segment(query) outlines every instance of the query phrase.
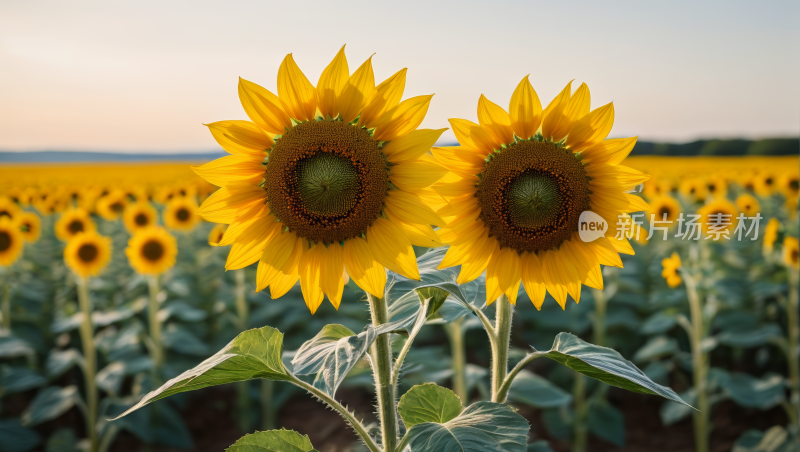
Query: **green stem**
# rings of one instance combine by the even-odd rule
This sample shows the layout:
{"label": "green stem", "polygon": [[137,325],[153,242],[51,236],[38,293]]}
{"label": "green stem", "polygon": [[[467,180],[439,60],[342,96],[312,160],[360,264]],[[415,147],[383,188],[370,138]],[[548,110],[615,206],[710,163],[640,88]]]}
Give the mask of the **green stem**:
{"label": "green stem", "polygon": [[271,430],[276,428],[275,411],[273,404],[274,396],[274,382],[270,380],[262,380],[261,389],[262,415],[262,430],[266,431]]}
{"label": "green stem", "polygon": [[586,382],[583,375],[576,372],[574,381],[573,392],[575,411],[575,415],[573,423],[574,429],[574,435],[572,447],[572,452],[585,452],[587,449],[587,436],[586,419],[588,412],[586,400]]}
{"label": "green stem", "polygon": [[449,338],[452,360],[451,366],[453,371],[453,387],[454,391],[466,406],[468,403],[468,396],[466,384],[466,354],[464,344],[464,332],[463,328],[464,316],[455,321],[444,325],[447,334]]}
{"label": "green stem", "polygon": [[502,294],[496,301],[496,311],[494,331],[496,335],[496,341],[493,348],[492,359],[492,402],[500,403],[498,398],[500,390],[506,378],[508,371],[508,364],[513,313],[514,308],[505,294]]}
{"label": "green stem", "polygon": [[149,296],[148,314],[149,326],[149,333],[152,344],[152,357],[154,364],[154,373],[156,377],[156,385],[160,384],[161,372],[164,360],[161,333],[161,323],[158,317],[160,308],[158,300],[159,287],[158,276],[151,276],[148,278]]}
{"label": "green stem", "polygon": [[[377,337],[370,350],[375,377],[378,411],[383,441],[384,451],[392,451],[396,449],[398,434],[398,428],[395,401],[395,389],[392,383],[392,352],[389,334],[384,334]],[[373,326],[377,327],[388,322],[388,308],[384,300],[368,293],[367,297],[369,302]]]}
{"label": "green stem", "polygon": [[[245,277],[245,269],[239,269],[234,271],[235,279],[235,301],[239,328],[240,332],[245,330],[249,322],[249,311],[246,298]],[[249,407],[249,381],[243,381],[237,384],[238,402],[238,418],[239,428],[242,433],[246,433],[250,430]]]}
{"label": "green stem", "polygon": [[96,370],[96,354],[94,338],[94,330],[91,317],[91,309],[88,291],[88,278],[78,281],[78,298],[83,317],[80,327],[80,332],[83,349],[84,361],[84,374],[86,395],[87,415],[86,424],[88,437],[90,441],[90,452],[97,452],[99,445],[96,429],[98,404],[98,393],[95,380]]}
{"label": "green stem", "polygon": [[497,394],[498,403],[503,403],[505,402],[509,391],[515,377],[531,362],[535,359],[542,355],[539,351],[528,355],[523,359],[508,373]]}
{"label": "green stem", "polygon": [[606,323],[607,301],[604,292],[601,290],[593,289],[592,292],[595,303],[595,309],[593,321],[593,325],[594,341],[595,345],[605,346],[606,338]]}
{"label": "green stem", "polygon": [[394,364],[392,371],[391,381],[392,387],[396,388],[397,386],[401,369],[406,356],[410,349],[419,330],[424,324],[427,315],[430,299],[427,299],[423,301],[418,319],[416,320],[414,325]]}
{"label": "green stem", "polygon": [[694,419],[696,452],[709,452],[709,404],[707,394],[706,382],[707,378],[706,357],[702,349],[702,344],[704,333],[704,323],[701,303],[694,280],[687,270],[683,274],[690,306],[692,332],[691,339],[694,384],[694,388],[697,396],[697,411],[693,413]]}
{"label": "green stem", "polygon": [[792,410],[790,417],[791,422],[797,426],[800,425],[800,361],[798,358],[798,349],[800,346],[800,321],[799,316],[800,302],[798,292],[798,285],[800,278],[800,272],[789,265],[788,269],[789,277],[789,296],[787,308],[788,326],[788,360],[791,392],[790,399]]}
{"label": "green stem", "polygon": [[2,329],[10,332],[11,326],[11,303],[10,288],[7,283],[3,285],[2,312]]}

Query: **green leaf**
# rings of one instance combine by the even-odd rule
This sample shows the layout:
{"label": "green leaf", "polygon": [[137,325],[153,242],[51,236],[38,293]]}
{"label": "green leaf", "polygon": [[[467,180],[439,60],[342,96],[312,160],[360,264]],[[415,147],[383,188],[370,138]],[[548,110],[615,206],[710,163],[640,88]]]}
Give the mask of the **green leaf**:
{"label": "green leaf", "polygon": [[45,378],[37,372],[26,367],[5,367],[0,370],[0,397],[6,394],[27,391],[27,390],[44,386],[48,382]]}
{"label": "green leaf", "polygon": [[412,451],[463,452],[527,452],[527,437],[530,427],[527,421],[507,405],[489,402],[478,402],[465,409],[460,415],[445,423],[428,422],[415,425],[407,431],[408,443]]}
{"label": "green leaf", "polygon": [[[369,325],[365,331],[357,335],[353,335],[341,338],[332,344],[320,365],[313,383],[315,387],[333,397],[339,386],[347,375],[367,351],[380,333],[376,329]],[[390,325],[382,325],[390,330],[395,328]]]}
{"label": "green leaf", "polygon": [[522,370],[515,378],[512,383],[508,395],[508,399],[514,402],[523,403],[538,408],[553,408],[567,405],[572,402],[572,395],[552,383],[548,380],[527,370]]}
{"label": "green leaf", "polygon": [[207,345],[190,331],[186,328],[178,324],[172,323],[163,331],[162,342],[165,348],[183,354],[195,356],[206,356],[210,351]]}
{"label": "green leaf", "polygon": [[763,432],[753,429],[745,431],[737,440],[731,452],[788,452],[795,449],[790,449],[790,443],[787,442],[789,435],[785,428],[781,426],[775,426]]}
{"label": "green leaf", "polygon": [[580,373],[613,386],[635,392],[660,396],[679,403],[686,404],[672,389],[656,384],[632,363],[624,358],[615,350],[608,348],[590,344],[571,334],[562,332],[557,335],[551,350],[544,352],[535,351],[534,353],[551,359],[564,365]]}
{"label": "green leaf", "polygon": [[311,443],[308,437],[291,430],[276,430],[264,431],[246,435],[225,450],[228,452],[316,452]]}
{"label": "green leaf", "polygon": [[415,425],[427,422],[443,424],[455,418],[462,412],[463,408],[461,400],[453,391],[432,383],[412,387],[407,393],[402,396],[398,405],[398,411],[407,428],[411,428]]}
{"label": "green leaf", "polygon": [[553,452],[553,451],[548,442],[544,440],[539,440],[528,445],[527,452]]}
{"label": "green leaf", "polygon": [[[659,413],[662,423],[666,426],[673,425],[691,414],[692,414],[692,409],[689,405],[677,403],[671,401],[667,401],[659,408]],[[679,394],[681,398],[689,403],[696,403],[697,398],[694,388],[691,388]]]}
{"label": "green leaf", "polygon": [[77,446],[78,440],[74,432],[71,428],[63,428],[58,430],[48,438],[45,448],[45,452],[77,452],[78,450]]}
{"label": "green leaf", "polygon": [[21,426],[18,422],[9,420],[2,420],[0,423],[0,443],[4,452],[25,452],[29,451],[37,446],[41,443],[41,437],[37,431]]}
{"label": "green leaf", "polygon": [[316,374],[322,367],[324,361],[327,357],[336,347],[339,340],[343,338],[357,335],[353,331],[342,325],[336,324],[324,325],[322,330],[313,338],[305,342],[297,351],[291,362],[293,367],[293,372],[298,375]]}
{"label": "green leaf", "polygon": [[292,377],[282,363],[283,334],[273,328],[266,326],[261,328],[246,331],[240,334],[224,348],[195,367],[170,380],[158,389],[147,394],[141,401],[118,417],[118,419],[150,403],[177,393],[195,390],[217,385],[254,379],[286,380]]}
{"label": "green leaf", "polygon": [[780,404],[785,400],[785,394],[784,379],[782,376],[773,374],[760,379],[744,373],[732,373],[729,378],[724,384],[724,388],[730,396],[738,405],[748,408],[757,408],[762,410],[766,410]]}
{"label": "green leaf", "polygon": [[735,347],[750,348],[763,345],[767,343],[773,338],[782,337],[782,330],[777,324],[769,323],[751,329],[740,331],[725,331],[720,333],[717,337],[718,343],[728,346]]}
{"label": "green leaf", "polygon": [[678,350],[678,346],[677,341],[673,338],[669,338],[665,336],[656,336],[649,339],[647,343],[640,348],[634,355],[633,360],[637,362],[643,362],[650,361],[671,355]]}
{"label": "green leaf", "polygon": [[63,388],[52,386],[39,391],[36,396],[28,407],[23,413],[22,418],[23,425],[28,426],[34,426],[57,418],[75,405],[78,394],[76,386],[72,385]]}
{"label": "green leaf", "polygon": [[50,352],[46,361],[45,367],[47,378],[54,379],[64,374],[64,373],[75,365],[82,362],[83,358],[80,352],[76,349],[58,350],[55,349]]}
{"label": "green leaf", "polygon": [[36,350],[26,341],[11,335],[6,335],[4,336],[0,336],[0,358],[5,359],[28,355],[34,355]]}
{"label": "green leaf", "polygon": [[642,325],[640,332],[645,335],[658,334],[663,334],[674,326],[677,322],[677,315],[665,312],[659,312],[650,316]]}
{"label": "green leaf", "polygon": [[625,429],[624,416],[619,410],[604,400],[598,399],[590,400],[587,418],[587,427],[590,432],[596,436],[610,442],[619,447],[624,447]]}

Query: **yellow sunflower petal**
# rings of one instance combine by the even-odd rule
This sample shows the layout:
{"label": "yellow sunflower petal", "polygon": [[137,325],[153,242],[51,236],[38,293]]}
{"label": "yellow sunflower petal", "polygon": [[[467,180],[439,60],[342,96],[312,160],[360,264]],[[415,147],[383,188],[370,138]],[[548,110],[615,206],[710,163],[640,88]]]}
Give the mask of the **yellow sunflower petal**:
{"label": "yellow sunflower petal", "polygon": [[362,109],[358,124],[371,129],[373,123],[382,117],[385,113],[398,105],[404,91],[406,78],[407,69],[404,68],[377,86],[374,94],[370,100],[368,98],[366,106]]}
{"label": "yellow sunflower petal", "polygon": [[372,56],[369,57],[349,78],[339,98],[339,113],[344,122],[348,123],[354,120],[358,116],[362,109],[375,93],[376,90],[373,70],[371,62]]}
{"label": "yellow sunflower petal", "polygon": [[296,234],[289,232],[285,232],[279,234],[272,240],[265,247],[258,265],[257,274],[257,291],[260,291],[270,285],[272,281],[280,272],[284,265],[288,262],[295,247],[297,240]]}
{"label": "yellow sunflower petal", "polygon": [[368,229],[366,236],[368,245],[373,256],[380,264],[389,269],[410,279],[419,280],[419,273],[412,245],[400,227],[388,220],[379,217]]}
{"label": "yellow sunflower petal", "polygon": [[538,96],[529,81],[529,76],[526,76],[518,85],[511,98],[509,106],[509,114],[511,121],[511,126],[515,134],[519,137],[525,139],[529,138],[537,132],[542,121],[542,107]]}
{"label": "yellow sunflower petal", "polygon": [[338,101],[349,79],[349,69],[344,51],[345,46],[342,47],[333,60],[325,69],[321,75],[316,88],[318,101],[318,107],[323,116],[327,118],[334,118],[337,116],[339,109]]}
{"label": "yellow sunflower petal", "polygon": [[283,134],[286,128],[290,128],[292,124],[288,115],[283,109],[281,101],[277,96],[266,89],[250,81],[240,78],[238,86],[238,90],[240,101],[246,113],[251,120],[262,129],[269,133],[276,134]]}
{"label": "yellow sunflower petal", "polygon": [[531,301],[538,310],[541,310],[546,294],[546,287],[543,276],[542,266],[538,256],[534,253],[524,253],[521,264],[522,268],[521,274],[524,287]]}
{"label": "yellow sunflower petal", "polygon": [[324,293],[327,295],[329,300],[337,310],[341,302],[344,284],[343,276],[344,272],[344,252],[342,246],[338,243],[334,243],[325,250],[322,260],[322,267],[320,284]]}
{"label": "yellow sunflower petal", "polygon": [[591,146],[581,152],[582,160],[585,164],[600,164],[617,165],[623,161],[630,153],[633,149],[636,143],[638,137],[625,138],[611,139],[602,141]]}
{"label": "yellow sunflower petal", "polygon": [[313,247],[305,252],[300,262],[300,277],[301,289],[304,300],[311,313],[314,314],[322,302],[324,297],[321,285],[321,273],[323,257],[325,252],[325,247],[322,243],[318,243]]}
{"label": "yellow sunflower petal", "polygon": [[241,208],[247,208],[265,200],[265,194],[263,189],[256,185],[231,185],[226,187],[222,187],[209,196],[202,204],[197,213],[205,220],[211,222],[229,224],[235,219],[237,211]]}
{"label": "yellow sunflower petal", "polygon": [[383,297],[386,280],[386,272],[383,266],[374,259],[366,241],[359,237],[355,237],[344,242],[343,250],[345,267],[348,274],[358,286],[376,297]]}
{"label": "yellow sunflower petal", "polygon": [[[497,268],[496,274],[499,276],[499,287],[502,292],[506,293],[516,285],[521,280],[521,267],[520,258],[517,252],[511,248],[508,247],[500,249],[495,264]],[[490,266],[492,265],[490,261]]]}
{"label": "yellow sunflower petal", "polygon": [[280,65],[277,81],[278,89],[278,95],[287,114],[292,118],[301,121],[306,121],[314,118],[317,106],[317,97],[316,90],[294,61],[292,54],[288,54]]}
{"label": "yellow sunflower petal", "polygon": [[477,174],[481,173],[485,166],[485,157],[474,152],[461,147],[435,147],[431,149],[431,153],[439,164],[461,177],[471,179],[473,183],[478,180]]}
{"label": "yellow sunflower petal", "polygon": [[266,157],[266,150],[272,147],[273,143],[273,139],[252,122],[240,120],[230,120],[211,123],[206,125],[209,129],[215,139],[225,151],[231,154],[244,154],[262,158]]}
{"label": "yellow sunflower petal", "polygon": [[546,287],[547,290],[560,306],[565,310],[568,292],[566,286],[559,276],[557,269],[557,265],[555,257],[555,252],[551,250],[542,252],[542,275],[545,281]]}
{"label": "yellow sunflower petal", "polygon": [[624,267],[618,253],[611,244],[604,236],[598,239],[584,244],[586,248],[590,249],[597,258],[599,263],[602,265],[611,266],[620,268]]}
{"label": "yellow sunflower petal", "polygon": [[257,261],[261,258],[264,249],[271,239],[279,233],[280,229],[280,225],[272,215],[260,218],[240,234],[233,243],[225,265],[226,270],[233,270],[243,268]]}
{"label": "yellow sunflower petal", "polygon": [[299,271],[299,265],[302,258],[308,247],[308,242],[302,238],[298,238],[289,259],[281,270],[279,274],[273,278],[270,284],[270,294],[271,298],[276,299],[286,294],[297,282],[300,278]]}
{"label": "yellow sunflower petal", "polygon": [[424,95],[407,99],[392,109],[388,111],[374,124],[376,128],[373,135],[373,138],[380,141],[390,141],[410,132],[417,128],[424,119],[429,107],[433,95]]}
{"label": "yellow sunflower petal", "polygon": [[402,190],[409,192],[413,192],[419,189],[431,186],[446,174],[447,170],[443,167],[435,163],[417,160],[396,165],[391,168],[391,174],[390,179],[392,183]]}
{"label": "yellow sunflower petal", "polygon": [[477,151],[483,158],[495,149],[499,148],[502,143],[484,128],[474,122],[462,119],[452,118],[449,121],[453,131],[460,144],[464,147]]}
{"label": "yellow sunflower petal", "polygon": [[589,112],[590,100],[590,95],[588,87],[584,82],[570,97],[571,81],[558,96],[550,103],[546,109],[546,114],[543,120],[542,132],[545,137],[556,141],[560,140],[569,134],[575,121],[584,116]]}
{"label": "yellow sunflower petal", "polygon": [[505,144],[513,143],[513,132],[511,124],[511,120],[508,113],[498,105],[490,101],[482,94],[479,100],[477,113],[480,125],[489,131],[494,137],[496,141]]}
{"label": "yellow sunflower petal", "polygon": [[387,212],[389,219],[400,227],[408,238],[412,245],[430,248],[438,247],[443,245],[435,230],[429,225],[425,224],[407,223],[400,220]]}
{"label": "yellow sunflower petal", "polygon": [[612,128],[614,120],[614,110],[613,103],[609,103],[592,111],[576,121],[573,126],[570,132],[566,142],[567,147],[575,153],[605,140]]}
{"label": "yellow sunflower petal", "polygon": [[222,238],[219,242],[218,246],[226,246],[232,244],[244,231],[261,218],[268,216],[275,220],[269,213],[269,209],[268,205],[262,203],[258,203],[242,209],[236,212],[236,216],[225,231]]}
{"label": "yellow sunflower petal", "polygon": [[247,155],[230,155],[215,160],[200,166],[192,166],[191,169],[198,175],[210,183],[221,187],[229,185],[248,184],[258,185],[263,179],[264,168],[260,159]]}
{"label": "yellow sunflower petal", "polygon": [[422,129],[414,130],[389,142],[382,150],[382,151],[389,161],[393,163],[401,163],[418,159],[422,155],[427,153],[447,128],[441,129]]}
{"label": "yellow sunflower petal", "polygon": [[390,212],[401,220],[407,223],[434,225],[443,227],[447,226],[444,220],[435,212],[422,202],[419,196],[411,193],[400,190],[390,190],[385,200],[386,211]]}

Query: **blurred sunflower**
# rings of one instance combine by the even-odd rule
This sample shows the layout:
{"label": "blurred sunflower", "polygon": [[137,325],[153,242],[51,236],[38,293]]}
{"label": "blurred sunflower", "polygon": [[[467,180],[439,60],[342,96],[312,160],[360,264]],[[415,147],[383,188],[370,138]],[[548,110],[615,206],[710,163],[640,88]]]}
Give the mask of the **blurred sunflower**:
{"label": "blurred sunflower", "polygon": [[40,238],[41,232],[41,222],[40,217],[33,212],[24,211],[19,216],[17,220],[16,220],[20,227],[20,230],[24,239],[28,243],[34,243]]}
{"label": "blurred sunflower", "polygon": [[699,221],[702,223],[704,232],[725,230],[732,233],[738,222],[736,218],[738,213],[736,206],[727,199],[718,198],[711,201],[698,209],[697,214],[701,215]]}
{"label": "blurred sunflower", "polygon": [[748,217],[753,217],[761,211],[761,207],[760,203],[757,198],[747,193],[743,193],[737,197],[735,202],[738,209]]}
{"label": "blurred sunflower", "polygon": [[20,230],[19,224],[8,217],[0,217],[0,266],[10,266],[18,259],[21,254],[24,247],[24,238]]}
{"label": "blurred sunflower", "polygon": [[662,260],[662,276],[666,281],[670,288],[674,288],[680,285],[682,279],[678,273],[678,269],[682,266],[680,256],[674,251],[671,256]]}
{"label": "blurred sunflower", "polygon": [[774,244],[778,237],[778,233],[780,228],[780,221],[776,218],[771,218],[768,222],[764,230],[763,241],[763,248],[767,253],[771,253],[774,248]]}
{"label": "blurred sunflower", "polygon": [[125,252],[130,264],[137,273],[144,275],[158,275],[172,268],[175,264],[178,251],[175,238],[162,227],[152,226],[137,230],[129,240]]}
{"label": "blurred sunflower", "polygon": [[54,231],[57,238],[62,241],[67,242],[73,237],[78,234],[86,232],[94,232],[96,229],[95,225],[88,212],[80,208],[73,208],[62,213],[54,226]]}
{"label": "blurred sunflower", "polygon": [[238,86],[240,100],[251,121],[223,121],[207,125],[217,142],[231,155],[192,169],[209,182],[221,187],[204,202],[199,212],[207,221],[230,224],[218,245],[232,245],[225,269],[240,269],[259,260],[257,291],[269,286],[272,298],[279,298],[299,280],[306,304],[313,314],[326,296],[337,308],[341,300],[345,270],[358,285],[372,295],[382,297],[386,280],[385,267],[411,279],[420,279],[412,244],[435,247],[441,244],[431,225],[445,226],[441,218],[423,202],[419,194],[447,172],[426,154],[444,130],[415,130],[424,119],[432,95],[420,96],[401,101],[406,79],[406,69],[401,70],[376,87],[370,58],[350,75],[343,47],[323,72],[315,89],[289,54],[278,70],[278,95],[242,78]]}
{"label": "blurred sunflower", "polygon": [[126,228],[130,233],[134,233],[139,230],[153,225],[156,223],[157,217],[157,212],[155,208],[146,201],[137,201],[126,206],[123,215],[123,222]]}
{"label": "blurred sunflower", "polygon": [[197,213],[198,207],[195,201],[190,198],[180,197],[174,197],[167,205],[163,213],[163,219],[164,223],[169,229],[185,231],[192,231],[196,225],[200,221],[200,217]]}
{"label": "blurred sunflower", "polygon": [[708,192],[707,185],[700,179],[684,179],[679,186],[679,192],[688,200],[692,202],[703,203],[708,196]]}
{"label": "blurred sunflower", "polygon": [[4,196],[0,196],[0,218],[4,217],[14,221],[18,217],[22,210],[11,198]]}
{"label": "blurred sunflower", "polygon": [[655,215],[655,221],[664,221],[673,222],[677,220],[681,210],[681,206],[677,199],[670,196],[662,196],[650,201],[650,209],[648,212],[648,218],[650,214]]}
{"label": "blurred sunflower", "polygon": [[738,183],[740,187],[747,191],[751,193],[755,191],[755,174],[751,171],[743,173],[738,179]]}
{"label": "blurred sunflower", "polygon": [[606,139],[614,121],[614,109],[611,103],[590,111],[590,91],[584,83],[572,94],[571,81],[543,111],[537,94],[526,77],[520,82],[511,98],[508,113],[482,95],[478,103],[478,124],[462,119],[450,119],[451,126],[461,146],[431,149],[434,157],[452,172],[434,187],[450,203],[437,211],[450,226],[438,231],[442,241],[451,245],[439,267],[461,266],[458,283],[471,281],[486,271],[487,302],[491,303],[504,293],[514,304],[521,281],[536,307],[541,308],[547,290],[563,308],[569,295],[578,303],[582,284],[600,289],[604,286],[599,264],[623,267],[618,253],[634,254],[627,239],[615,240],[615,228],[610,227],[606,236],[587,244],[578,237],[578,220],[582,212],[590,209],[614,226],[620,214],[650,210],[644,199],[626,192],[650,178],[645,174],[620,164],[633,148],[637,138]]}
{"label": "blurred sunflower", "polygon": [[796,237],[786,236],[783,243],[783,260],[785,264],[792,267],[796,269],[800,268],[800,245]]}
{"label": "blurred sunflower", "polygon": [[209,234],[208,241],[210,246],[219,246],[219,243],[222,239],[226,230],[226,226],[223,224],[216,224],[212,229]]}
{"label": "blurred sunflower", "polygon": [[723,198],[727,196],[728,188],[727,182],[724,177],[718,176],[707,179],[705,183],[707,191],[710,196],[715,197]]}
{"label": "blurred sunflower", "polygon": [[788,171],[781,175],[778,182],[778,188],[786,198],[797,198],[800,194],[800,174],[795,170]]}
{"label": "blurred sunflower", "polygon": [[771,172],[762,171],[754,177],[753,182],[756,194],[761,197],[766,197],[770,196],[774,193],[776,184],[775,177]]}
{"label": "blurred sunflower", "polygon": [[64,251],[64,257],[66,265],[77,275],[83,278],[97,275],[105,268],[109,261],[111,256],[111,240],[92,231],[93,232],[82,232],[72,237],[67,244]]}
{"label": "blurred sunflower", "polygon": [[97,214],[107,221],[115,221],[122,215],[128,202],[128,198],[122,190],[114,190],[100,197],[96,202],[96,210]]}
{"label": "blurred sunflower", "polygon": [[13,202],[17,204],[22,207],[27,207],[30,203],[30,194],[27,190],[17,187],[13,187],[7,191],[6,196]]}
{"label": "blurred sunflower", "polygon": [[32,197],[31,203],[36,209],[41,214],[47,216],[51,215],[54,211],[53,204],[53,196],[51,196],[51,189],[44,187],[40,187],[35,193]]}

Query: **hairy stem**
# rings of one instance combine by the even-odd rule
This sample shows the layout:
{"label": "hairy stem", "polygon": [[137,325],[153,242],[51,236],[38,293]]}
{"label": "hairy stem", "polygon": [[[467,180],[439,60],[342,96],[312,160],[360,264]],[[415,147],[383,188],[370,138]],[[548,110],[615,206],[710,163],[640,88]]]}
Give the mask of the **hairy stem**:
{"label": "hairy stem", "polygon": [[94,329],[91,317],[91,309],[88,291],[88,279],[78,280],[78,296],[80,308],[83,314],[83,318],[80,327],[80,334],[83,348],[84,362],[84,373],[86,396],[87,414],[86,418],[87,434],[90,441],[90,452],[97,452],[99,445],[96,429],[98,405],[98,393],[95,380],[96,368],[96,354],[94,338]]}
{"label": "hairy stem", "polygon": [[574,427],[574,435],[572,447],[572,452],[586,452],[587,448],[587,437],[586,418],[588,413],[588,409],[586,399],[586,382],[585,378],[582,374],[575,372],[575,377],[573,391],[575,414],[573,425]]}
{"label": "hairy stem", "polygon": [[451,365],[453,372],[453,387],[454,391],[466,406],[468,403],[468,395],[466,385],[466,354],[464,344],[464,332],[463,327],[464,317],[443,326],[448,336],[450,344],[452,361]]}
{"label": "hairy stem", "polygon": [[[384,334],[377,337],[370,350],[373,366],[380,423],[384,449],[389,452],[395,450],[397,444],[398,428],[395,401],[395,390],[392,381],[392,362],[393,358],[389,334]],[[367,297],[369,302],[373,326],[377,327],[388,322],[388,308],[383,298],[376,297],[368,293]]]}
{"label": "hairy stem", "polygon": [[[332,397],[325,392],[302,380],[292,375],[290,382],[312,394],[320,400],[342,415],[355,431],[371,452],[383,452],[381,448],[375,443],[369,435],[364,425],[348,410]],[[386,448],[386,451],[395,450]]]}
{"label": "hairy stem", "polygon": [[[238,325],[240,332],[246,330],[249,322],[249,311],[246,298],[245,277],[245,269],[239,269],[234,271],[235,279],[235,301]],[[243,381],[237,384],[238,406],[238,413],[237,413],[239,428],[241,432],[245,433],[250,430],[249,407],[249,382]]]}
{"label": "hairy stem", "polygon": [[400,352],[392,370],[391,383],[393,388],[397,387],[399,376],[404,360],[412,345],[417,334],[424,323],[427,315],[430,299],[425,299],[422,304],[419,316],[415,322],[414,326]]}
{"label": "hairy stem", "polygon": [[789,265],[788,269],[789,277],[789,296],[787,308],[788,324],[788,360],[791,392],[790,399],[792,410],[790,417],[791,422],[796,425],[800,425],[800,361],[798,358],[798,349],[800,346],[800,321],[799,316],[800,302],[798,292],[798,285],[800,278],[800,272]]}
{"label": "hairy stem", "polygon": [[709,418],[709,405],[707,396],[706,379],[707,372],[705,355],[702,349],[702,343],[705,330],[701,303],[694,280],[688,272],[684,270],[683,275],[686,286],[690,307],[692,331],[691,340],[694,386],[697,396],[697,407],[698,411],[693,413],[694,419],[696,452],[709,452],[709,432],[708,428]]}
{"label": "hairy stem", "polygon": [[513,306],[505,294],[502,294],[496,301],[496,314],[494,331],[496,335],[496,341],[493,348],[492,365],[492,402],[500,403],[498,399],[499,392],[506,378],[508,371],[508,363],[513,315]]}
{"label": "hairy stem", "polygon": [[508,393],[515,377],[532,361],[540,356],[539,351],[528,355],[523,359],[508,373],[497,394],[498,403],[503,403],[506,401]]}

